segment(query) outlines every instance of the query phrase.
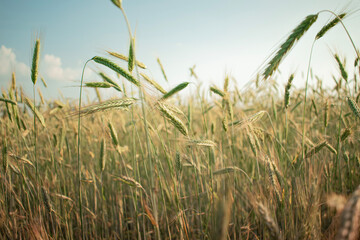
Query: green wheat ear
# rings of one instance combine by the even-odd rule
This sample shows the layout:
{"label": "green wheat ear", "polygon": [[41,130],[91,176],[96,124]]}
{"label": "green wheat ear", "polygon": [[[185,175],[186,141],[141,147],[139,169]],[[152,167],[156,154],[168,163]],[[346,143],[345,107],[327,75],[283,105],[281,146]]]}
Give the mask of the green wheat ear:
{"label": "green wheat ear", "polygon": [[119,66],[113,62],[108,59],[102,57],[96,56],[91,59],[95,61],[95,62],[103,65],[111,69],[117,73],[124,77],[129,81],[136,85],[136,86],[140,86],[140,84],[138,80],[133,77],[130,73],[123,69]]}
{"label": "green wheat ear", "polygon": [[285,88],[284,104],[285,109],[287,109],[289,105],[290,101],[290,89],[292,85],[292,82],[294,78],[294,74],[291,74],[288,80],[287,84]]}
{"label": "green wheat ear", "polygon": [[35,44],[33,56],[32,63],[31,75],[31,79],[34,85],[35,85],[37,80],[38,74],[39,57],[40,53],[40,39],[37,39]]}
{"label": "green wheat ear", "polygon": [[114,5],[121,9],[122,9],[122,0],[111,0]]}
{"label": "green wheat ear", "polygon": [[356,117],[360,119],[360,110],[357,104],[352,98],[348,97],[347,96],[347,101],[350,108]]}
{"label": "green wheat ear", "polygon": [[345,69],[344,65],[341,61],[338,55],[336,53],[334,56],[336,61],[338,64],[341,74],[341,75],[347,83],[348,77],[348,75]]}
{"label": "green wheat ear", "polygon": [[178,85],[174,88],[170,90],[170,91],[163,95],[162,99],[166,99],[178,92],[187,87],[190,82],[184,82]]}
{"label": "green wheat ear", "polygon": [[287,39],[280,47],[273,58],[269,61],[265,70],[264,71],[263,75],[264,79],[266,79],[270,77],[278,68],[281,62],[286,55],[294,45],[304,34],[316,21],[318,17],[318,14],[313,14],[315,15],[310,15],[305,18],[292,32]]}
{"label": "green wheat ear", "polygon": [[129,53],[128,62],[128,68],[129,72],[133,72],[132,71],[135,65],[134,49],[135,39],[136,38],[132,38],[130,41]]}
{"label": "green wheat ear", "polygon": [[316,40],[321,38],[322,37],[331,29],[337,25],[340,21],[341,20],[348,14],[344,13],[341,13],[343,14],[338,15],[338,17],[336,17],[330,22],[323,27],[317,34],[315,38]]}

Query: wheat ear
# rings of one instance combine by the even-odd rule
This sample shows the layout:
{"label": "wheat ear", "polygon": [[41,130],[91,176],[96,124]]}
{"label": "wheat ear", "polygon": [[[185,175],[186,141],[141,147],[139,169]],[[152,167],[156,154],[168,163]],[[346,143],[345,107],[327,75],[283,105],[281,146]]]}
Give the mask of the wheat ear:
{"label": "wheat ear", "polygon": [[263,75],[264,79],[268,78],[276,71],[279,66],[279,65],[285,56],[290,50],[293,46],[304,34],[312,25],[314,23],[315,23],[318,17],[318,14],[313,14],[315,15],[310,15],[305,18],[292,32],[287,39],[280,47],[273,58],[269,61],[265,70],[264,71]]}

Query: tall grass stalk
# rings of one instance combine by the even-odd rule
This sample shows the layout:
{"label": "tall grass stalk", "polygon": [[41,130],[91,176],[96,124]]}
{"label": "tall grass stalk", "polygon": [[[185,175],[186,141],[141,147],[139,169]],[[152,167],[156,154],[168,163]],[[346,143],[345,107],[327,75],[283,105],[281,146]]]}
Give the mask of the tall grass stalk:
{"label": "tall grass stalk", "polygon": [[86,67],[86,65],[93,59],[88,59],[84,65],[81,77],[80,87],[79,100],[79,104],[78,109],[79,107],[78,118],[78,129],[77,154],[77,160],[78,180],[78,201],[80,218],[81,232],[81,237],[84,238],[84,230],[83,217],[82,204],[82,200],[81,175],[81,113],[82,95],[82,91],[84,74]]}
{"label": "tall grass stalk", "polygon": [[[151,187],[152,189],[155,185],[154,180],[154,174],[153,159],[151,150],[150,143],[147,120],[145,108],[146,101],[144,91],[141,85],[139,87],[139,94],[141,101],[141,107],[142,111],[143,119],[145,134],[147,150],[148,157],[150,169],[149,168],[150,175]],[[156,238],[160,240],[160,231],[158,225],[158,213],[156,195],[151,191],[150,195],[152,202],[153,210],[156,224],[155,228],[156,232]],[[130,40],[131,39],[133,39],[132,31],[126,14],[121,4],[120,4],[119,8],[121,11],[125,20],[128,30]],[[134,45],[132,49],[133,54],[134,62],[136,62],[136,46]],[[137,78],[138,79],[140,79],[139,71],[137,65],[135,65],[135,70]]]}

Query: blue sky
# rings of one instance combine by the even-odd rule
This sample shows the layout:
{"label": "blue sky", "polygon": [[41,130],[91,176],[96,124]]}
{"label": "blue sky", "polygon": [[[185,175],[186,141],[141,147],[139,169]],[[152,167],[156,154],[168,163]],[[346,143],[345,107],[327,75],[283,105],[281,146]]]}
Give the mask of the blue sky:
{"label": "blue sky", "polygon": [[[186,0],[180,1],[150,0],[123,0],[123,5],[128,16],[132,27],[136,32],[137,59],[145,63],[148,67],[147,73],[168,89],[181,82],[190,80],[188,68],[196,64],[195,70],[201,81],[210,84],[219,84],[227,73],[237,79],[240,86],[250,80],[257,69],[292,29],[308,15],[324,9],[332,10],[338,13],[345,8],[354,13],[344,21],[356,44],[360,46],[360,13],[354,11],[360,8],[359,1],[317,0],[291,1],[287,0],[262,0],[252,1],[230,0],[217,1],[213,0]],[[38,0],[27,1],[23,0],[2,0],[0,6],[0,87],[5,88],[9,86],[12,71],[16,72],[18,83],[23,85],[27,93],[31,94],[31,82],[29,72],[34,42],[38,35],[42,40],[40,72],[50,86],[46,90],[38,83],[46,97],[58,98],[60,90],[65,97],[76,98],[82,67],[86,60],[96,55],[106,56],[105,50],[112,50],[127,54],[129,39],[124,21],[120,12],[110,1],[90,0],[85,1],[75,0],[54,1]],[[315,45],[313,66],[315,72],[331,85],[330,73],[337,74],[336,64],[331,56],[332,51],[347,59],[349,73],[355,56],[351,45],[346,37],[345,32],[338,26]],[[305,71],[311,44],[317,31],[330,19],[330,15],[324,12],[313,27],[295,47],[282,64],[280,69],[282,73],[279,82],[287,78],[292,71],[297,71],[299,77],[296,84],[301,85],[300,73]],[[91,64],[86,76],[86,81],[100,80],[92,70],[100,70],[98,66]],[[169,79],[169,84],[164,81],[156,61],[157,56],[161,59]]]}

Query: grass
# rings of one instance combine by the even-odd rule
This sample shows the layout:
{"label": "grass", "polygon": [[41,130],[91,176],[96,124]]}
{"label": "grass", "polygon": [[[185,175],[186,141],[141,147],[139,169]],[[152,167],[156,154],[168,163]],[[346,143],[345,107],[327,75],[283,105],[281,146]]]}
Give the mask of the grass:
{"label": "grass", "polygon": [[[359,76],[359,71],[351,74],[343,60],[337,59],[339,71],[333,76],[347,81],[338,81],[335,89],[319,89],[323,82],[318,77],[316,83],[308,83],[306,89],[297,89],[291,82],[301,80],[299,76],[290,75],[286,86],[280,86],[270,78],[291,48],[317,19],[317,15],[310,15],[295,28],[267,66],[262,83],[256,88],[241,92],[229,82],[230,76],[225,77],[222,89],[215,86],[206,89],[198,82],[191,84],[185,82],[173,88],[163,87],[156,81],[147,77],[144,65],[136,60],[136,45],[129,26],[129,57],[109,51],[109,55],[122,59],[121,63],[97,56],[88,61],[119,74],[112,80],[103,72],[99,71],[99,82],[81,82],[81,86],[95,88],[116,88],[118,98],[101,100],[102,96],[97,91],[99,102],[82,103],[80,94],[79,104],[56,100],[40,102],[32,102],[15,83],[15,74],[11,78],[11,88],[2,91],[0,102],[0,132],[1,140],[0,235],[9,239],[241,239],[357,239],[359,232],[360,199],[358,186],[360,181],[359,116],[357,81],[349,76]],[[342,14],[321,29],[315,39],[322,37],[346,15]],[[127,96],[124,81],[132,88],[139,89],[138,96]],[[197,91],[184,101],[179,94],[185,88]],[[124,13],[120,0],[112,2]],[[32,128],[32,123],[40,122],[42,127]],[[158,59],[165,79],[164,67]],[[190,75],[197,76],[193,67]],[[355,88],[349,87],[353,81]]]}

